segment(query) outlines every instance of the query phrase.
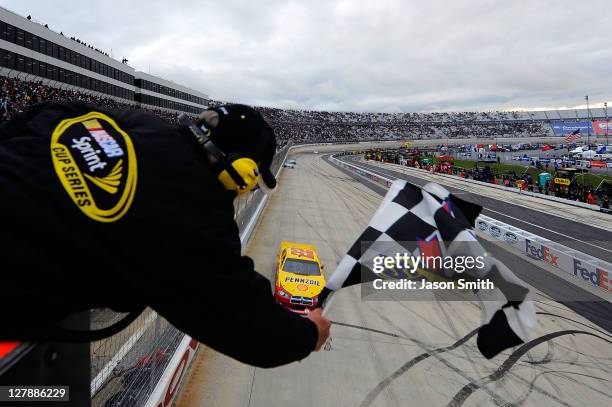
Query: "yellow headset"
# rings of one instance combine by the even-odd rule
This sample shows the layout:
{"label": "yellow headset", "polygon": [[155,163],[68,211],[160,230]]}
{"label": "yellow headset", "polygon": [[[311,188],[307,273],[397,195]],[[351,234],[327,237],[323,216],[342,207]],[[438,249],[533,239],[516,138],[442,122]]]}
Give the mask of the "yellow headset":
{"label": "yellow headset", "polygon": [[234,191],[241,194],[251,191],[257,186],[260,176],[258,165],[253,157],[247,154],[239,153],[225,154],[208,138],[202,145],[203,149],[210,153],[217,161],[216,167],[221,168],[217,178],[227,190]]}
{"label": "yellow headset", "polygon": [[224,186],[227,190],[234,191],[240,195],[248,192],[254,189],[257,185],[260,178],[260,173],[257,162],[253,156],[245,153],[238,153],[226,154],[218,148],[215,144],[209,137],[210,133],[210,129],[205,133],[193,124],[187,115],[183,113],[178,118],[180,124],[188,128],[195,137],[199,145],[216,159],[215,167],[219,172],[217,178]]}

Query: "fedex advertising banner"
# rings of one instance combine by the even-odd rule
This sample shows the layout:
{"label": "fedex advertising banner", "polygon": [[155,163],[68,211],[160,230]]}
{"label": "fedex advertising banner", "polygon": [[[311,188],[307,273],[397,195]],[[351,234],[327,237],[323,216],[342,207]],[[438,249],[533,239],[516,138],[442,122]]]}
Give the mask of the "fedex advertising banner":
{"label": "fedex advertising banner", "polygon": [[560,262],[560,253],[555,250],[550,248],[544,244],[526,239],[525,242],[525,251],[527,255],[540,260],[556,268],[563,268],[563,266]]}
{"label": "fedex advertising banner", "polygon": [[525,253],[529,256],[568,273],[592,285],[608,291],[612,291],[612,277],[607,270],[602,269],[592,264],[585,260],[578,259],[564,252],[541,243],[525,239]]}
{"label": "fedex advertising banner", "polygon": [[604,121],[606,120],[595,120],[593,123],[594,130],[595,134],[600,135],[606,135],[606,129],[608,129],[608,133],[612,135],[612,120]]}
{"label": "fedex advertising banner", "polygon": [[609,275],[607,271],[594,266],[584,261],[577,259],[573,259],[573,272],[574,276],[578,277],[591,284],[606,290],[612,291],[612,276]]}
{"label": "fedex advertising banner", "polygon": [[556,135],[565,135],[573,132],[576,130],[580,129],[580,131],[584,136],[590,133],[593,134],[593,128],[592,123],[588,121],[572,122],[567,122],[557,121],[551,123],[551,127]]}

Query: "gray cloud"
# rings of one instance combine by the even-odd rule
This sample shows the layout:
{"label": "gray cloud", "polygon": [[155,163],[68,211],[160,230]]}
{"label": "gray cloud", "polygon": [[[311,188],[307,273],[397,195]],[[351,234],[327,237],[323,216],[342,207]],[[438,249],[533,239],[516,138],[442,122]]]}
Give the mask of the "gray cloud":
{"label": "gray cloud", "polygon": [[247,1],[243,0],[209,1],[99,1],[85,6],[82,2],[63,0],[42,3],[30,0],[5,0],[3,6],[46,23],[70,36],[74,35],[107,51],[112,48],[115,58],[127,57],[136,69],[151,72],[202,91],[217,99],[261,105],[315,109],[361,111],[386,111],[481,110],[570,106],[581,105],[586,93],[594,103],[612,99],[610,28],[612,11],[607,0],[592,0],[585,4],[569,0],[473,0],[465,1],[439,0],[421,1],[383,0],[371,1],[291,0]]}

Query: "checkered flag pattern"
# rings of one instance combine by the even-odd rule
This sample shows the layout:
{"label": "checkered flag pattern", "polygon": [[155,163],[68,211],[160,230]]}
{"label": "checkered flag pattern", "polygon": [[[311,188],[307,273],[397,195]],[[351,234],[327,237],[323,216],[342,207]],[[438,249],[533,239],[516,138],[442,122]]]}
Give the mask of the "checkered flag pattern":
{"label": "checkered flag pattern", "polygon": [[[436,239],[444,256],[483,256],[485,267],[481,269],[467,269],[468,277],[489,279],[495,284],[495,290],[473,290],[481,308],[481,324],[477,340],[478,348],[485,357],[492,358],[503,350],[527,341],[536,325],[535,309],[531,299],[529,288],[498,260],[488,254],[478,241],[473,230],[475,220],[482,208],[453,195],[438,184],[430,183],[422,187],[398,179],[392,185],[369,224],[338,265],[320,296],[320,303],[324,302],[330,293],[345,287],[365,282],[378,277],[367,268],[366,264],[371,264],[372,257],[379,254],[379,248],[384,247],[391,252],[419,253],[419,246],[414,242],[429,242]],[[444,277],[455,278],[459,276],[451,270],[444,270]]]}

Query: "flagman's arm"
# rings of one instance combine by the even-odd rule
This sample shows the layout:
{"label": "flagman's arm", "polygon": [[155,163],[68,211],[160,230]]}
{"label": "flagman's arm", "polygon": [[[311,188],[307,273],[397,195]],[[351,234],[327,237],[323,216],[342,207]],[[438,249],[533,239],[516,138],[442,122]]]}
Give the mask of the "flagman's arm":
{"label": "flagman's arm", "polygon": [[182,287],[167,287],[165,296],[151,299],[152,307],[174,325],[197,340],[218,351],[247,364],[265,368],[274,367],[304,359],[314,350],[319,350],[329,334],[329,322],[321,316],[321,310],[315,311],[305,318],[287,310],[276,303],[272,295],[269,280],[255,272],[252,260],[247,257],[239,257],[232,261],[214,264],[210,272],[189,273],[193,276],[201,275],[188,281],[180,278],[172,278],[172,281],[182,281]]}

